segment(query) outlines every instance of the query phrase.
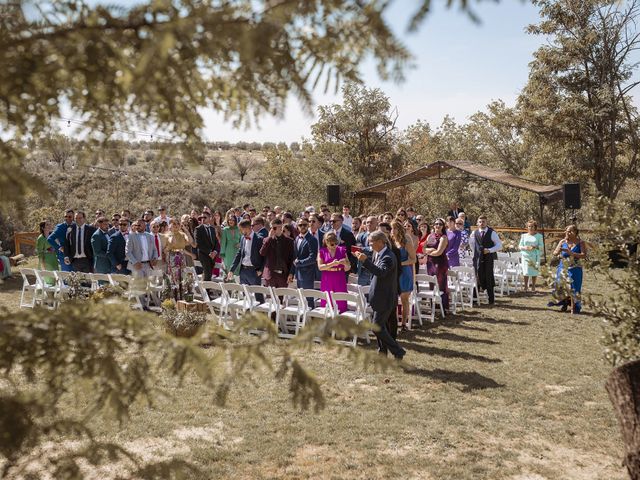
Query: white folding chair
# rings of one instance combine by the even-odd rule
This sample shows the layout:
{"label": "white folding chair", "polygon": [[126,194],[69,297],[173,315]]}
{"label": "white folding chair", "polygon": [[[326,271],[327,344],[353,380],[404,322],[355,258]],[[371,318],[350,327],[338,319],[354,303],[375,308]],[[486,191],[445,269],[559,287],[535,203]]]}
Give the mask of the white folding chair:
{"label": "white folding chair", "polygon": [[228,297],[221,283],[212,281],[200,281],[197,287],[199,290],[203,300],[207,305],[212,315],[218,319],[218,325],[228,327],[227,323],[228,317]]}
{"label": "white folding chair", "polygon": [[480,292],[477,285],[477,281],[474,267],[457,266],[450,269],[458,272],[459,283],[463,293],[463,297],[468,303],[465,302],[465,306],[473,307],[474,300],[479,306],[482,299],[488,303],[488,296],[486,292]]}
{"label": "white folding chair", "polygon": [[[331,297],[333,310],[336,317],[338,316],[352,320],[356,324],[360,323],[363,319],[362,308],[362,302],[359,294],[338,292],[332,292]],[[337,341],[353,347],[357,346],[357,335],[354,335],[352,339],[338,339]],[[338,302],[340,302],[343,301],[347,303],[347,310],[342,312],[339,311]],[[335,339],[336,334],[332,331],[332,335]]]}
{"label": "white folding chair", "polygon": [[276,308],[276,320],[280,331],[279,336],[285,338],[291,338],[297,334],[303,325],[306,300],[301,294],[301,290],[289,288],[274,288],[273,291]]}
{"label": "white folding chair", "polygon": [[495,295],[499,296],[503,296],[509,293],[508,279],[507,266],[507,262],[500,260],[495,260],[494,265]]}
{"label": "white folding chair", "polygon": [[88,278],[91,282],[91,291],[95,291],[99,289],[101,285],[110,284],[110,278],[109,274],[93,273],[88,275]]}
{"label": "white folding chair", "polygon": [[416,283],[417,287],[416,291],[416,295],[419,300],[419,307],[422,308],[424,306],[430,307],[430,311],[429,316],[432,323],[435,321],[436,304],[439,306],[443,319],[445,315],[442,300],[441,293],[439,289],[436,276],[419,274],[420,275],[416,275]]}
{"label": "white folding chair", "polygon": [[237,319],[243,314],[249,310],[249,306],[247,300],[247,295],[243,285],[235,283],[220,283],[220,285],[225,292],[227,299],[227,310],[233,320]]}
{"label": "white folding chair", "polygon": [[452,308],[452,312],[456,315],[458,306],[459,306],[462,311],[464,307],[463,290],[460,284],[458,273],[456,270],[451,270],[451,269],[447,271],[447,282],[449,294],[449,301]]}
{"label": "white folding chair", "polygon": [[30,268],[22,268],[20,271],[23,281],[22,291],[19,308],[34,308],[39,301],[38,290],[38,280],[35,273],[35,270]]}
{"label": "white folding chair", "polygon": [[39,270],[34,270],[37,281],[38,288],[37,290],[39,297],[40,303],[44,306],[54,309],[59,305],[59,294],[57,282],[57,279],[53,271]]}
{"label": "white folding chair", "polygon": [[[277,299],[274,298],[273,287],[252,285],[245,285],[248,305],[251,312],[265,314],[270,320],[276,317],[276,307]],[[248,333],[261,335],[265,332],[260,329],[251,329]],[[257,298],[258,293],[263,296],[263,302],[260,302]]]}
{"label": "white folding chair", "polygon": [[[307,304],[306,308],[304,312],[303,324],[306,324],[309,319],[314,318],[320,318],[328,321],[335,315],[332,307],[332,303],[328,292],[311,289],[302,289],[301,293],[305,300],[309,298],[313,300],[314,307],[312,308]],[[321,306],[321,301],[325,301],[325,306]]]}

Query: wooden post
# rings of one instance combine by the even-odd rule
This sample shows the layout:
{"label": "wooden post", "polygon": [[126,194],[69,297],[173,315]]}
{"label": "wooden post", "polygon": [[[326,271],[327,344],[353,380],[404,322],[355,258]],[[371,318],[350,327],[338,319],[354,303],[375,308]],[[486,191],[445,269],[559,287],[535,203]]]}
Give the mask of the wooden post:
{"label": "wooden post", "polygon": [[626,451],[624,462],[631,480],[640,480],[640,359],[625,364],[613,370],[605,385],[619,422]]}

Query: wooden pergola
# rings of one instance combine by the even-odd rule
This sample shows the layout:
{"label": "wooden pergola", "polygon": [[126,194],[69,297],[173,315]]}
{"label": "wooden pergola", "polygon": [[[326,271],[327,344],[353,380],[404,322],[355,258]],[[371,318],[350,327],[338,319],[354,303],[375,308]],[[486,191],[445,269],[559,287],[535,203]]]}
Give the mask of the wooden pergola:
{"label": "wooden pergola", "polygon": [[[492,181],[510,187],[528,191],[538,195],[540,210],[540,226],[544,237],[544,205],[558,201],[563,198],[563,185],[548,185],[522,178],[501,170],[467,161],[437,161],[405,174],[384,182],[366,188],[358,191],[354,194],[354,198],[377,198],[386,200],[386,192],[391,189],[430,179],[479,181],[477,180]],[[462,175],[442,177],[442,173],[449,170],[457,170]],[[546,250],[544,254],[546,260]]]}

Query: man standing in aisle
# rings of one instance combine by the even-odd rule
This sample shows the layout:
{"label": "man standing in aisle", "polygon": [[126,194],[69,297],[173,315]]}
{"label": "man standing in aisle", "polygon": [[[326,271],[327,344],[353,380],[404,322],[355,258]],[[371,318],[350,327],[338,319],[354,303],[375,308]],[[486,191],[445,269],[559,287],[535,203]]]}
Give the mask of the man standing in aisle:
{"label": "man standing in aisle", "polygon": [[373,310],[373,323],[377,325],[379,330],[375,332],[378,343],[378,353],[386,355],[389,350],[397,360],[402,360],[406,352],[389,333],[388,326],[388,320],[397,307],[398,286],[397,273],[397,264],[395,256],[388,247],[386,235],[380,231],[374,231],[369,236],[369,242],[374,252],[373,261],[369,259],[365,253],[361,252],[356,253],[357,258],[372,275],[369,294],[369,303]]}
{"label": "man standing in aisle", "polygon": [[497,256],[497,252],[502,249],[502,243],[498,235],[492,228],[488,227],[487,217],[484,215],[480,215],[477,222],[478,228],[469,238],[470,247],[473,253],[473,263],[476,275],[477,283],[479,289],[486,290],[490,306],[495,303],[494,288],[495,284],[494,275],[494,260]]}
{"label": "man standing in aisle", "polygon": [[98,227],[91,237],[91,247],[92,247],[94,263],[93,268],[95,273],[107,274],[111,272],[111,264],[108,255],[108,249],[109,239],[107,234],[108,228],[108,221],[103,215],[95,221]]}
{"label": "man standing in aisle", "polygon": [[201,224],[194,231],[198,252],[198,258],[202,264],[204,281],[211,281],[213,269],[215,265],[215,259],[218,254],[220,247],[215,230],[211,225],[211,214],[208,212],[202,212],[203,219]]}
{"label": "man standing in aisle", "polygon": [[84,211],[78,211],[75,215],[75,224],[70,227],[66,236],[64,247],[64,263],[71,266],[73,271],[87,273],[91,273],[93,268],[93,252],[91,246],[91,238],[96,229],[93,226],[86,224],[86,217]]}
{"label": "man standing in aisle", "polygon": [[64,262],[65,255],[64,254],[64,248],[66,236],[74,224],[74,212],[71,208],[65,211],[64,221],[56,225],[56,226],[47,238],[48,243],[54,248],[57,254],[58,259],[61,271],[72,271],[71,265]]}

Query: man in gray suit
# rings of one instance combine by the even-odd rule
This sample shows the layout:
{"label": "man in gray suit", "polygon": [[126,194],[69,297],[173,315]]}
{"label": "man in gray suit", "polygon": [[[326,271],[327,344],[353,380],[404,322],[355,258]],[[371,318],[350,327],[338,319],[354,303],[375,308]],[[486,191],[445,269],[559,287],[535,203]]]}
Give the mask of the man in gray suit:
{"label": "man in gray suit", "polygon": [[397,292],[398,288],[397,271],[397,262],[395,256],[387,245],[386,235],[380,231],[374,231],[368,236],[369,244],[374,252],[373,261],[369,259],[365,253],[357,252],[356,257],[372,275],[369,294],[369,303],[374,311],[373,322],[379,327],[379,331],[375,332],[380,353],[386,355],[389,350],[397,360],[402,360],[406,352],[393,338],[389,332],[387,325],[387,321],[390,315],[397,306]]}
{"label": "man in gray suit", "polygon": [[132,232],[128,236],[125,249],[126,255],[129,261],[128,266],[134,277],[148,277],[150,272],[155,266],[158,256],[154,241],[153,235],[145,231],[145,222],[142,220],[136,220],[132,226]]}

